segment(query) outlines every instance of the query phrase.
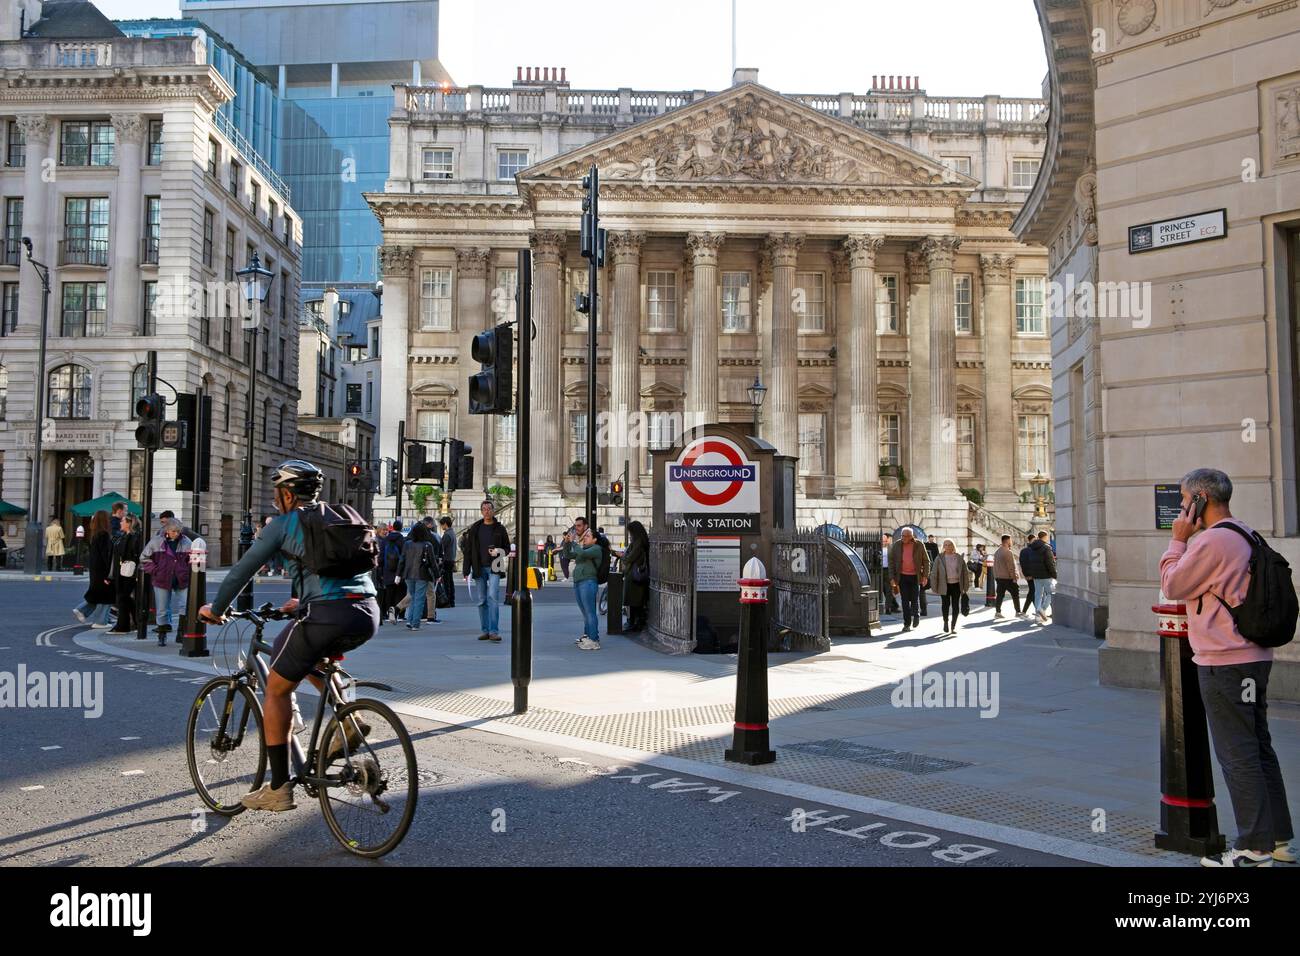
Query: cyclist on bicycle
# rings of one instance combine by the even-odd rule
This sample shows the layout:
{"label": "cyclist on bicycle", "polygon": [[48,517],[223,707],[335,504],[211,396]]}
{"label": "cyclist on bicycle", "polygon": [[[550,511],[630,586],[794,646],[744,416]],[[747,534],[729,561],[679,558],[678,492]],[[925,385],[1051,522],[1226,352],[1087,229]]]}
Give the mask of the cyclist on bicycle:
{"label": "cyclist on bicycle", "polygon": [[[300,508],[316,506],[323,483],[323,472],[303,460],[287,460],[277,468],[274,480],[276,508],[280,511],[245,555],[228,573],[212,602],[200,608],[200,618],[220,625],[233,600],[262,566],[276,556],[282,556],[293,583],[293,596],[281,609],[297,618],[275,640],[269,679],[265,688],[264,721],[271,781],[241,799],[245,807],[255,810],[280,811],[294,809],[288,751],[292,720],[292,692],[305,677],[321,690],[324,682],[313,671],[320,660],[355,649],[377,634],[380,620],[375,587],[370,572],[340,579],[319,576],[301,563],[306,551]],[[356,732],[349,727],[349,738]]]}

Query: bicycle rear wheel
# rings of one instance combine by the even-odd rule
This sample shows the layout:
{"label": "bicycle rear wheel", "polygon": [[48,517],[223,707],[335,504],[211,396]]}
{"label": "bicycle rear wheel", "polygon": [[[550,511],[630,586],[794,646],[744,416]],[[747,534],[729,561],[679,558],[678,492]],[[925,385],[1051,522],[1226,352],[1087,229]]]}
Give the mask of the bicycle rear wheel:
{"label": "bicycle rear wheel", "polygon": [[369,858],[377,858],[393,851],[409,830],[417,805],[419,782],[414,747],[402,722],[390,708],[375,699],[362,699],[339,708],[320,738],[319,776],[333,781],[319,790],[322,812],[334,836],[350,853]]}
{"label": "bicycle rear wheel", "polygon": [[217,677],[203,686],[190,709],[186,738],[187,762],[196,791],[207,807],[219,814],[233,817],[246,809],[239,800],[242,796],[259,788],[265,776],[267,758],[261,707],[254,693],[245,685],[229,677]]}

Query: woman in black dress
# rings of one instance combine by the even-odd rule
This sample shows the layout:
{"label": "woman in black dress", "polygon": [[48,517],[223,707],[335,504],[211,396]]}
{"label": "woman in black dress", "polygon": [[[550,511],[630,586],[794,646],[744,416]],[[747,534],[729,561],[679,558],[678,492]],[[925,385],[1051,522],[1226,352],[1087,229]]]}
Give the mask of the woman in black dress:
{"label": "woman in black dress", "polygon": [[122,518],[121,533],[113,545],[113,577],[116,585],[117,601],[117,623],[110,633],[128,633],[136,629],[135,608],[135,595],[142,543],[138,519],[128,513]]}
{"label": "woman in black dress", "polygon": [[642,523],[634,520],[628,526],[628,545],[621,557],[620,566],[623,573],[624,603],[628,610],[627,633],[639,632],[646,626],[648,613],[649,576],[648,569],[649,547],[648,535]]}
{"label": "woman in black dress", "polygon": [[87,565],[89,579],[83,602],[73,610],[74,616],[83,623],[89,619],[92,627],[107,630],[109,614],[116,599],[116,587],[113,580],[113,544],[109,530],[110,524],[108,512],[100,509],[92,518],[88,534],[89,546]]}

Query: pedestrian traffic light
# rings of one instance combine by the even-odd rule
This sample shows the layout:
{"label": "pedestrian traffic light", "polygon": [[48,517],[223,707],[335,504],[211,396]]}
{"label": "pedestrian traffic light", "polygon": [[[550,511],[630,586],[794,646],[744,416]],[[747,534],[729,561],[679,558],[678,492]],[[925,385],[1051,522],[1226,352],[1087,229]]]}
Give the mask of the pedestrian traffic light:
{"label": "pedestrian traffic light", "polygon": [[135,434],[138,447],[156,451],[162,447],[162,430],[165,407],[162,397],[155,394],[140,397],[136,404],[137,429]]}
{"label": "pedestrian traffic light", "polygon": [[348,471],[347,486],[349,490],[358,491],[363,490],[365,486],[364,471],[363,465],[359,462],[354,462],[348,465]]}
{"label": "pedestrian traffic light", "polygon": [[446,491],[453,491],[473,488],[473,470],[472,447],[458,439],[448,439],[448,458],[446,472]]}
{"label": "pedestrian traffic light", "polygon": [[424,445],[416,442],[407,443],[404,452],[406,456],[406,473],[409,483],[424,478],[424,473],[427,453]]}
{"label": "pedestrian traffic light", "polygon": [[610,504],[619,505],[623,504],[624,485],[621,480],[616,480],[610,483]]}
{"label": "pedestrian traffic light", "polygon": [[204,394],[201,398],[193,393],[180,393],[177,397],[177,421],[184,426],[184,442],[177,450],[176,490],[206,493],[210,490],[211,432],[212,416],[212,396]]}
{"label": "pedestrian traffic light", "polygon": [[396,461],[388,458],[385,462],[386,485],[384,494],[387,496],[395,496],[398,492],[398,466]]}
{"label": "pedestrian traffic light", "polygon": [[586,193],[582,202],[582,217],[580,223],[580,253],[582,257],[590,260],[594,258],[598,267],[603,267],[605,263],[606,241],[606,232],[599,227],[599,170],[593,165],[589,174],[583,177],[582,185]]}
{"label": "pedestrian traffic light", "polygon": [[472,415],[499,414],[511,414],[513,409],[512,392],[513,366],[513,328],[507,324],[502,324],[476,335],[472,343],[472,358],[481,364],[481,371],[469,378],[469,410]]}

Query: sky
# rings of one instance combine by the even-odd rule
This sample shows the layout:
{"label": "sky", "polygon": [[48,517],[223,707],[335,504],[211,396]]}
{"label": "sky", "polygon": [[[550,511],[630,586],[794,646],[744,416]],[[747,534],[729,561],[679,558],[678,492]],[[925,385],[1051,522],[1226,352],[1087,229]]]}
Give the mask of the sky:
{"label": "sky", "polygon": [[[866,92],[874,74],[920,76],[924,90],[938,96],[1040,96],[1047,65],[1034,0],[737,0],[737,66],[759,69],[759,83],[786,93]],[[731,0],[621,0],[602,4],[590,30],[578,12],[593,5],[567,0],[441,0],[440,59],[459,85],[510,86],[517,66],[565,67],[574,88],[660,90],[719,89],[731,83]],[[112,18],[178,16],[178,0],[94,0]]]}

